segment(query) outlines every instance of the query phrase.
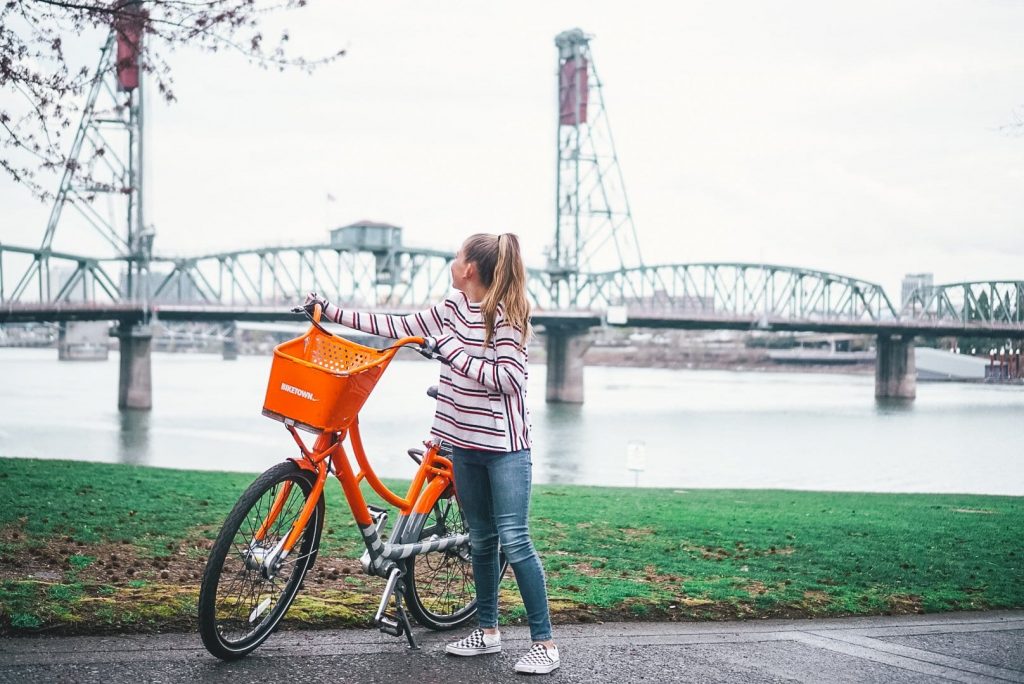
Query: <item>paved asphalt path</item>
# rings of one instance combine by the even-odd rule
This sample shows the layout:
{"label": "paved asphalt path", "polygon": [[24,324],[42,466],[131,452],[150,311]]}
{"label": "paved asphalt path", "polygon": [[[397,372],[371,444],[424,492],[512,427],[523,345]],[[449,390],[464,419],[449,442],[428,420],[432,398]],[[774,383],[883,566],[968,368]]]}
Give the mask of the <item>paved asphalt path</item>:
{"label": "paved asphalt path", "polygon": [[207,654],[194,634],[99,637],[45,637],[0,639],[0,682],[101,682],[105,684],[148,682],[316,683],[322,682],[483,684],[532,680],[559,682],[831,682],[1024,682],[1024,610],[894,617],[732,622],[624,623],[556,626],[563,667],[550,676],[515,675],[513,662],[529,646],[528,631],[520,626],[503,629],[503,653],[472,658],[447,657],[442,647],[452,634],[417,631],[423,650],[409,651],[402,640],[367,630],[279,632],[252,655],[235,663],[222,663]]}

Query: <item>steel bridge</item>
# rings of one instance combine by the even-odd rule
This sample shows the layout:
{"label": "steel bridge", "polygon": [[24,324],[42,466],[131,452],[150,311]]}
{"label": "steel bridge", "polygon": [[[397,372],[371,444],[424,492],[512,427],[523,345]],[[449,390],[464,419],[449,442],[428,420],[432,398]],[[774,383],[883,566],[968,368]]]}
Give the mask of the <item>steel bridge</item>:
{"label": "steel bridge", "polygon": [[[701,263],[640,266],[596,273],[570,273],[530,269],[527,288],[535,310],[534,321],[546,333],[548,356],[548,399],[575,402],[583,401],[582,362],[588,330],[603,323],[654,328],[802,331],[877,335],[876,396],[912,398],[916,392],[912,342],[915,337],[972,336],[1024,339],[1024,281],[961,282],[918,289],[899,311],[879,284],[827,272],[769,264]],[[148,333],[139,334],[140,325],[202,322],[219,325],[227,348],[234,322],[295,320],[289,309],[312,289],[343,305],[379,311],[406,312],[423,309],[447,294],[453,253],[435,250],[399,248],[376,250],[317,245],[234,251],[187,258],[154,258],[141,274],[142,298],[127,297],[117,261],[0,245],[0,284],[12,269],[23,274],[11,291],[0,287],[0,322],[116,320],[123,350],[139,345],[148,347]],[[122,387],[125,402],[130,401],[130,388]]]}
{"label": "steel bridge", "polygon": [[[566,274],[538,268],[528,269],[528,292],[536,312],[587,312],[603,318],[610,312],[634,318],[676,320],[714,318],[764,326],[766,322],[790,327],[804,324],[818,329],[863,324],[924,328],[957,329],[962,334],[1021,336],[1024,332],[1024,280],[964,282],[930,286],[914,291],[901,308],[897,308],[880,285],[853,277],[810,269],[770,264],[732,263],[696,263],[641,266],[594,273]],[[41,249],[0,244],[0,307],[8,321],[15,310],[40,310],[87,303],[135,306],[192,305],[236,310],[247,307],[289,307],[313,289],[344,305],[383,310],[408,311],[425,308],[445,295],[450,287],[449,268],[455,255],[448,251],[414,248],[379,250],[336,247],[326,243],[303,246],[272,247],[179,258],[152,256],[142,297],[130,297],[124,290],[123,258],[93,258]]]}

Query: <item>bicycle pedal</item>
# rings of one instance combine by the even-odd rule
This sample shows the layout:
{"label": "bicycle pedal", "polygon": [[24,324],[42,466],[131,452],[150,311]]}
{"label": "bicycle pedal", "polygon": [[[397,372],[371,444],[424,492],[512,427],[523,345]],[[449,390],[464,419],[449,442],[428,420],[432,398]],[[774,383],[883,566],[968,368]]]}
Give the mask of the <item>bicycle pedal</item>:
{"label": "bicycle pedal", "polygon": [[398,637],[404,635],[404,628],[403,624],[393,617],[389,615],[382,615],[378,622],[379,631]]}

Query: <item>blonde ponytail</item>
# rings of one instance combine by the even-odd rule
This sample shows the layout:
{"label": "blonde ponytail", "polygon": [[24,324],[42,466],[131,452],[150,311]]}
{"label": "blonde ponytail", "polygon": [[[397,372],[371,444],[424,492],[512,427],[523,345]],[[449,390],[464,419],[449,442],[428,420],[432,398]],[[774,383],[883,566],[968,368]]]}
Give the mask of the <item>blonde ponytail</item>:
{"label": "blonde ponytail", "polygon": [[497,236],[486,234],[476,234],[467,239],[463,246],[465,260],[476,264],[481,283],[488,289],[481,303],[485,327],[485,344],[489,344],[493,336],[499,306],[504,307],[504,321],[521,332],[520,350],[526,345],[530,332],[530,307],[526,294],[526,271],[522,259],[518,237],[510,232]]}

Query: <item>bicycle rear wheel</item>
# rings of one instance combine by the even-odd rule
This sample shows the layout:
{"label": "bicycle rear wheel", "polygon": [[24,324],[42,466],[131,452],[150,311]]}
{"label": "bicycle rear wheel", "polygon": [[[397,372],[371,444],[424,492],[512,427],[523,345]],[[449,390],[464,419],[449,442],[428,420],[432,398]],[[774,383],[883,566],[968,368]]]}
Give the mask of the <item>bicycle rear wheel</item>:
{"label": "bicycle rear wheel", "polygon": [[[477,605],[470,548],[468,544],[446,550],[412,556],[406,562],[407,586],[406,601],[411,613],[422,626],[436,630],[448,630],[462,626],[476,615]],[[414,522],[406,538],[411,541],[424,541],[456,534],[468,533],[468,527],[459,501],[450,485],[436,501],[428,515]],[[499,555],[499,578],[505,574],[508,563],[503,553]]]}
{"label": "bicycle rear wheel", "polygon": [[[315,475],[289,461],[274,466],[258,478],[242,495],[228,516],[212,548],[202,580],[199,601],[199,630],[204,645],[211,654],[224,660],[238,659],[253,651],[271,634],[293,601],[304,576],[314,562],[323,526],[325,506],[322,494],[299,541],[285,560],[272,567],[263,561],[278,542],[287,535],[310,495],[315,483]],[[261,540],[256,541],[256,534],[266,519],[279,492],[291,485],[278,515]]]}

